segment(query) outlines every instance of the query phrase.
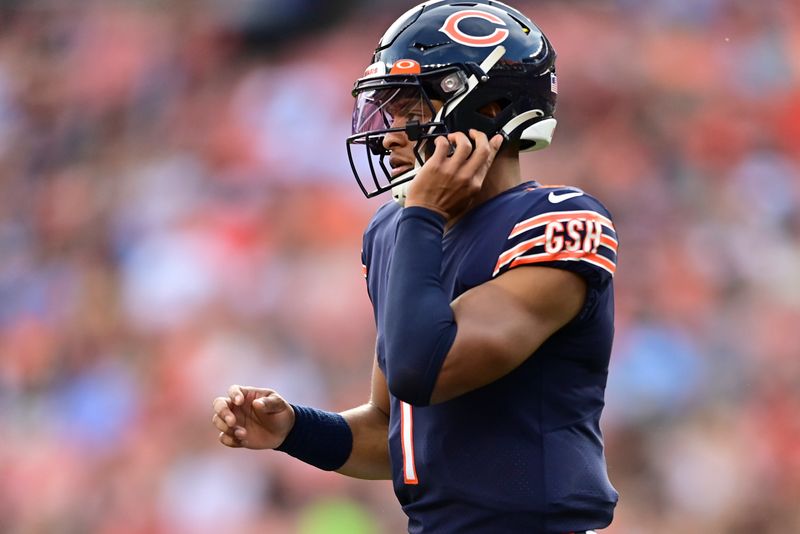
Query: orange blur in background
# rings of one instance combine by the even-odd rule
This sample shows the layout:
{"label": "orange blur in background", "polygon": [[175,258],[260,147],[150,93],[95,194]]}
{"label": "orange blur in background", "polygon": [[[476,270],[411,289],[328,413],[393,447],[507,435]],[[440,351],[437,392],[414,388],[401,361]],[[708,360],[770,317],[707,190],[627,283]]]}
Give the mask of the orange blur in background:
{"label": "orange blur in background", "polygon": [[[376,331],[360,268],[361,231],[384,198],[364,200],[350,173],[343,139],[349,134],[352,83],[362,72],[383,29],[414,1],[173,2],[3,2],[0,14],[0,533],[213,533],[396,534],[406,525],[389,483],[359,481],[316,470],[278,453],[227,450],[210,423],[212,398],[234,383],[274,387],[289,400],[338,411],[366,401]],[[617,329],[604,422],[610,477],[622,496],[610,533],[780,533],[800,530],[800,82],[800,4],[789,0],[618,0],[514,3],[544,29],[559,54],[559,125],[551,149],[523,156],[523,175],[541,182],[577,185],[603,200],[614,214],[621,241],[617,286]]]}

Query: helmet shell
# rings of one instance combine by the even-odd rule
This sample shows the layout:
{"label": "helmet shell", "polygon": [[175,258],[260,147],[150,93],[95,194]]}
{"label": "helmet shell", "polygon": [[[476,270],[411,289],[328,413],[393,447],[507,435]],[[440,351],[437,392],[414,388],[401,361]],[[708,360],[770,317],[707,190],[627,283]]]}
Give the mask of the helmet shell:
{"label": "helmet shell", "polygon": [[[528,17],[504,3],[491,0],[458,1],[454,0],[434,0],[416,6],[397,19],[382,36],[374,53],[371,67],[380,66],[382,72],[389,73],[398,62],[410,60],[419,64],[421,75],[450,66],[458,66],[468,73],[483,62],[495,47],[502,46],[505,50],[501,58],[488,72],[488,79],[475,89],[446,120],[449,131],[465,131],[474,128],[492,136],[511,123],[514,127],[503,132],[510,141],[518,143],[524,131],[534,123],[553,117],[556,105],[557,89],[555,74],[556,52],[545,35]],[[500,112],[493,118],[487,117],[482,109],[493,102],[499,104]],[[540,110],[536,117],[512,123],[513,119],[530,110]],[[523,139],[519,147],[524,150],[534,148]]]}
{"label": "helmet shell", "polygon": [[[416,168],[399,175],[388,170],[386,159],[390,153],[383,141],[390,132],[395,131],[389,100],[405,91],[420,95],[418,101],[438,110],[430,122],[410,121],[400,129],[415,143],[414,152],[418,164],[423,164],[424,152],[432,147],[426,140],[436,136],[476,129],[491,137],[500,132],[505,137],[505,145],[521,150],[536,150],[549,146],[556,123],[554,117],[557,88],[555,69],[556,52],[542,31],[525,15],[503,3],[491,0],[431,0],[415,7],[400,16],[384,33],[363,76],[355,82],[353,94],[356,99],[353,117],[353,133],[347,140],[348,155],[356,180],[368,197],[399,186],[414,178]],[[366,157],[366,165],[356,156],[359,151]]]}
{"label": "helmet shell", "polygon": [[[440,0],[423,3],[405,13],[393,23],[380,39],[373,57],[373,63],[380,62],[392,66],[397,60],[408,59],[416,61],[423,67],[423,71],[456,63],[481,63],[487,55],[487,48],[501,44],[506,50],[503,61],[519,63],[543,72],[553,68],[556,54],[543,32],[527,17],[504,3],[491,0],[455,1]],[[488,16],[470,15],[471,12],[481,12]],[[495,35],[494,39],[480,39]]]}

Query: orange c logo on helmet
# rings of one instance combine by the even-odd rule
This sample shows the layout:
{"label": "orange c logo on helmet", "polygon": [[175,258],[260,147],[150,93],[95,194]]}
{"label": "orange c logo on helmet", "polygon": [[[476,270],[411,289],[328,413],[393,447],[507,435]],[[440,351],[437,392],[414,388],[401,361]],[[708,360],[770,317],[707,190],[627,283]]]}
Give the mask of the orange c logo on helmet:
{"label": "orange c logo on helmet", "polygon": [[401,74],[421,74],[421,68],[420,64],[416,61],[409,59],[402,59],[395,62],[390,71],[390,75]]}
{"label": "orange c logo on helmet", "polygon": [[446,19],[440,31],[444,33],[454,41],[461,44],[474,47],[486,47],[498,45],[507,39],[510,33],[508,29],[495,28],[494,32],[485,36],[481,36],[471,35],[464,32],[459,28],[459,23],[465,19],[470,18],[479,18],[501,26],[506,26],[506,24],[502,19],[495,15],[490,13],[478,10],[463,10],[452,14]]}

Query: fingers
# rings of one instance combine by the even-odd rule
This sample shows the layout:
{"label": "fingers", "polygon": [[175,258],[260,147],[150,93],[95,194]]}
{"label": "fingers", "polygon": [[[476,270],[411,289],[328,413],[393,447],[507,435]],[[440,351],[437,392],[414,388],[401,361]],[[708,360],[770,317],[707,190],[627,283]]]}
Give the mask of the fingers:
{"label": "fingers", "polygon": [[229,399],[233,406],[243,406],[251,402],[256,398],[267,396],[274,393],[272,389],[259,388],[234,384],[229,387],[227,393]]}
{"label": "fingers", "polygon": [[435,148],[433,154],[426,164],[430,168],[437,168],[443,176],[456,176],[462,168],[464,163],[470,156],[473,149],[472,144],[467,136],[461,132],[456,132],[443,136],[439,136],[434,139]]}
{"label": "fingers", "polygon": [[503,135],[499,133],[494,135],[490,141],[490,144],[494,150],[495,154],[500,150],[505,139]]}
{"label": "fingers", "polygon": [[262,431],[274,415],[287,411],[293,412],[291,406],[279,395],[271,389],[255,388],[236,385],[231,385],[227,391],[227,395],[215,398],[212,402],[213,413],[212,418],[212,424],[220,432],[219,441],[229,447],[252,447],[250,433]]}
{"label": "fingers", "polygon": [[219,415],[215,413],[212,417],[212,424],[221,432],[231,434],[233,433],[233,427],[227,424]]}
{"label": "fingers", "polygon": [[490,167],[503,142],[502,134],[496,134],[490,141],[484,132],[471,128],[468,133],[456,132],[444,136],[440,136],[434,139],[435,148],[434,153],[430,159],[435,160],[437,165],[450,165],[454,167],[460,167],[468,163],[467,170],[474,172],[480,170],[481,166]]}
{"label": "fingers", "polygon": [[501,134],[495,134],[490,141],[484,132],[473,129],[472,128],[469,132],[469,137],[474,141],[475,147],[473,154],[487,158],[491,161],[499,150],[504,139]]}
{"label": "fingers", "polygon": [[[230,446],[236,446],[240,447],[246,445],[244,441],[247,435],[246,429],[240,426],[235,426],[236,421],[234,417],[228,417],[222,416],[218,413],[215,413],[212,418],[212,423],[220,432],[220,441],[224,444]],[[221,439],[223,435],[228,439]],[[218,399],[225,399],[221,397]]]}
{"label": "fingers", "polygon": [[[214,412],[214,416],[211,421],[217,426],[217,421],[222,424],[226,425],[231,428],[236,425],[236,418],[230,406],[230,397],[216,397],[211,404]],[[221,427],[220,430],[225,431]]]}
{"label": "fingers", "polygon": [[450,157],[452,162],[459,165],[468,159],[473,151],[473,147],[468,137],[463,132],[455,132],[447,136],[448,141],[455,147],[455,149]]}
{"label": "fingers", "polygon": [[433,165],[451,165],[456,167],[462,164],[469,156],[472,150],[472,145],[466,135],[461,132],[456,132],[443,136],[439,136],[433,139],[435,147],[434,152],[429,161],[434,161]]}
{"label": "fingers", "polygon": [[438,136],[433,139],[434,147],[434,151],[430,158],[427,158],[431,165],[440,165],[448,158],[452,147],[447,137],[443,136]]}
{"label": "fingers", "polygon": [[224,445],[233,448],[240,448],[244,446],[240,440],[225,433],[221,432],[219,435],[219,441]]}
{"label": "fingers", "polygon": [[237,406],[242,406],[244,402],[244,395],[243,388],[238,385],[231,385],[228,389],[227,394],[230,400]]}
{"label": "fingers", "polygon": [[503,139],[502,135],[496,134],[490,141],[484,132],[473,129],[469,130],[469,138],[473,140],[475,145],[473,150],[465,164],[465,172],[477,177],[483,177],[491,166],[497,153],[502,145]]}

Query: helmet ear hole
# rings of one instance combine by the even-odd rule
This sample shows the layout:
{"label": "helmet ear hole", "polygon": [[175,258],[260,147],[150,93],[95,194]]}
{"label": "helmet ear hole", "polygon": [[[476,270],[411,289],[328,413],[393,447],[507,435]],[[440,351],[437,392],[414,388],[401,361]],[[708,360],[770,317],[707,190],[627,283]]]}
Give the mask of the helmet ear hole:
{"label": "helmet ear hole", "polygon": [[486,117],[490,118],[494,118],[501,114],[506,108],[512,104],[510,100],[506,98],[500,98],[489,103],[483,106],[478,109],[478,113]]}

